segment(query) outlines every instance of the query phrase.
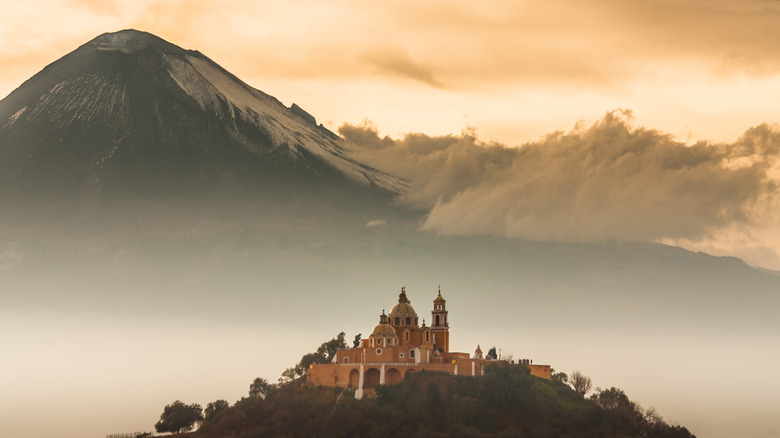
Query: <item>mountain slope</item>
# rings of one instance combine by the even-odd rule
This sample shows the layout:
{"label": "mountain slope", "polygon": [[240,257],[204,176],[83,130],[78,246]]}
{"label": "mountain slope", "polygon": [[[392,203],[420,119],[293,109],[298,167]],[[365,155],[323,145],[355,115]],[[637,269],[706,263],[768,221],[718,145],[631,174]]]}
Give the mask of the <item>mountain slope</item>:
{"label": "mountain slope", "polygon": [[342,184],[395,194],[404,190],[403,181],[354,161],[341,139],[323,127],[296,105],[288,109],[276,99],[250,87],[199,52],[185,50],[145,32],[125,30],[115,33],[103,34],[45,68],[0,102],[0,189],[6,198],[41,193],[96,193],[100,196],[137,191],[210,189],[224,184],[255,186],[259,183],[306,180]]}

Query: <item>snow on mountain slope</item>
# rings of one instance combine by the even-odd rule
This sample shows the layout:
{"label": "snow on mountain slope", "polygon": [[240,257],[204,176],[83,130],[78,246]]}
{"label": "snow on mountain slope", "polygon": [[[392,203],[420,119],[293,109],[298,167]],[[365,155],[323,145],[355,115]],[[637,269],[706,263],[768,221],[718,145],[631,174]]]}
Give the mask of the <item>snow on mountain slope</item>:
{"label": "snow on mountain slope", "polygon": [[169,55],[164,58],[172,76],[183,90],[198,102],[202,108],[219,108],[221,100],[229,103],[231,118],[240,117],[263,128],[270,137],[275,145],[289,148],[294,154],[298,148],[303,148],[323,160],[349,178],[364,185],[372,184],[391,191],[400,192],[404,190],[404,185],[397,179],[360,164],[349,157],[349,153],[340,139],[323,133],[324,128],[312,124],[293,113],[276,99],[254,89],[228,74],[207,57],[188,55],[182,57]]}
{"label": "snow on mountain slope", "polygon": [[[309,169],[315,174],[337,174],[359,186],[376,188],[393,193],[403,193],[406,189],[405,182],[354,160],[343,139],[319,125],[298,108],[288,108],[275,98],[249,86],[197,51],[185,50],[148,33],[130,30],[100,35],[44,69],[0,102],[0,152],[9,169],[31,163],[31,157],[40,157],[35,163],[49,163],[72,159],[71,167],[92,168],[110,164],[114,157],[123,157],[126,163],[154,162],[156,154],[174,160],[174,154],[188,152],[219,159],[213,150],[243,150],[248,159],[273,160],[272,156],[280,157],[286,164],[279,165]],[[184,161],[193,159],[181,156]]]}

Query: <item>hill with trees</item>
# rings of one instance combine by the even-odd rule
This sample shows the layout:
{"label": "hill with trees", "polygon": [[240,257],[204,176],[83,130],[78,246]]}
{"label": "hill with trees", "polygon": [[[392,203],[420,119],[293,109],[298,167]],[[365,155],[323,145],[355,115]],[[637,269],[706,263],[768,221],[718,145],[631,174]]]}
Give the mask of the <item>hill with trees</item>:
{"label": "hill with trees", "polygon": [[[479,378],[426,371],[413,374],[396,385],[376,387],[376,398],[355,400],[354,389],[307,386],[305,374],[309,364],[327,362],[337,348],[346,346],[343,333],[323,344],[317,351],[303,356],[298,364],[284,372],[275,385],[259,377],[250,384],[248,395],[231,406],[225,399],[208,403],[203,415],[191,412],[196,405],[186,405],[179,401],[165,407],[160,423],[168,426],[164,430],[156,426],[158,431],[185,431],[201,420],[198,430],[187,435],[197,438],[243,438],[273,436],[298,437],[376,437],[397,436],[420,437],[590,437],[695,438],[685,427],[667,423],[653,408],[645,409],[617,388],[597,389],[589,396],[591,380],[577,370],[570,375],[554,372],[550,380],[532,376],[527,366],[499,360],[487,367],[485,375]],[[192,421],[182,425],[182,416]]]}
{"label": "hill with trees", "polygon": [[531,376],[526,366],[504,363],[489,366],[484,377],[478,378],[435,372],[422,372],[412,375],[397,385],[377,387],[377,395],[374,399],[355,400],[353,390],[328,387],[310,387],[300,378],[276,385],[266,385],[263,391],[251,391],[255,395],[244,398],[226,408],[222,399],[208,406],[222,405],[222,409],[206,417],[201,426],[192,436],[202,438],[281,436],[338,437],[384,437],[388,436],[437,437],[612,437],[690,438],[694,436],[684,427],[669,424],[652,409],[646,410],[630,400],[622,390],[615,388],[597,391],[587,399],[559,379],[547,380]]}

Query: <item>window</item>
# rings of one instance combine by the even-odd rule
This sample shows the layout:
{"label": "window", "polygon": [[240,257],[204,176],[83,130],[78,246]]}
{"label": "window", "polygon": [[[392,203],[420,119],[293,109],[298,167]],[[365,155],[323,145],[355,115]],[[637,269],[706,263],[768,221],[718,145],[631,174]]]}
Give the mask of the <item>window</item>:
{"label": "window", "polygon": [[376,350],[376,354],[379,355],[383,354],[382,353],[382,349],[381,348],[377,348]]}
{"label": "window", "polygon": [[431,332],[427,331],[426,330],[425,335],[426,342],[430,342],[430,333]]}
{"label": "window", "polygon": [[408,317],[406,319],[406,325],[411,325],[411,319],[412,318]]}
{"label": "window", "polygon": [[392,338],[388,337],[386,341],[386,346],[394,344],[393,343]]}
{"label": "window", "polygon": [[408,342],[409,342],[409,333],[408,329],[405,333],[405,341]]}
{"label": "window", "polygon": [[435,317],[435,326],[440,326],[440,317],[441,316],[437,315]]}
{"label": "window", "polygon": [[395,320],[395,325],[400,325],[400,318],[396,317]]}
{"label": "window", "polygon": [[409,351],[410,355],[410,358],[414,358],[415,356],[415,350],[411,350]]}
{"label": "window", "polygon": [[405,357],[404,353],[401,353],[399,354],[400,358],[404,358]]}
{"label": "window", "polygon": [[348,357],[344,357],[343,359],[343,363],[347,364],[348,362],[349,364],[349,359]]}

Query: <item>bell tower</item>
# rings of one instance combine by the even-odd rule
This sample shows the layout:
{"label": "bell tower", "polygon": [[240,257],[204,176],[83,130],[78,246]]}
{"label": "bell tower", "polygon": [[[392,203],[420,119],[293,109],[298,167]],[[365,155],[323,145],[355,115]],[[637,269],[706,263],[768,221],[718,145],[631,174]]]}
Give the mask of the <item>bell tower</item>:
{"label": "bell tower", "polygon": [[449,327],[447,319],[446,301],[441,294],[441,288],[439,287],[438,295],[433,302],[433,307],[431,325],[431,331],[434,338],[434,349],[438,350],[443,353],[449,353]]}

